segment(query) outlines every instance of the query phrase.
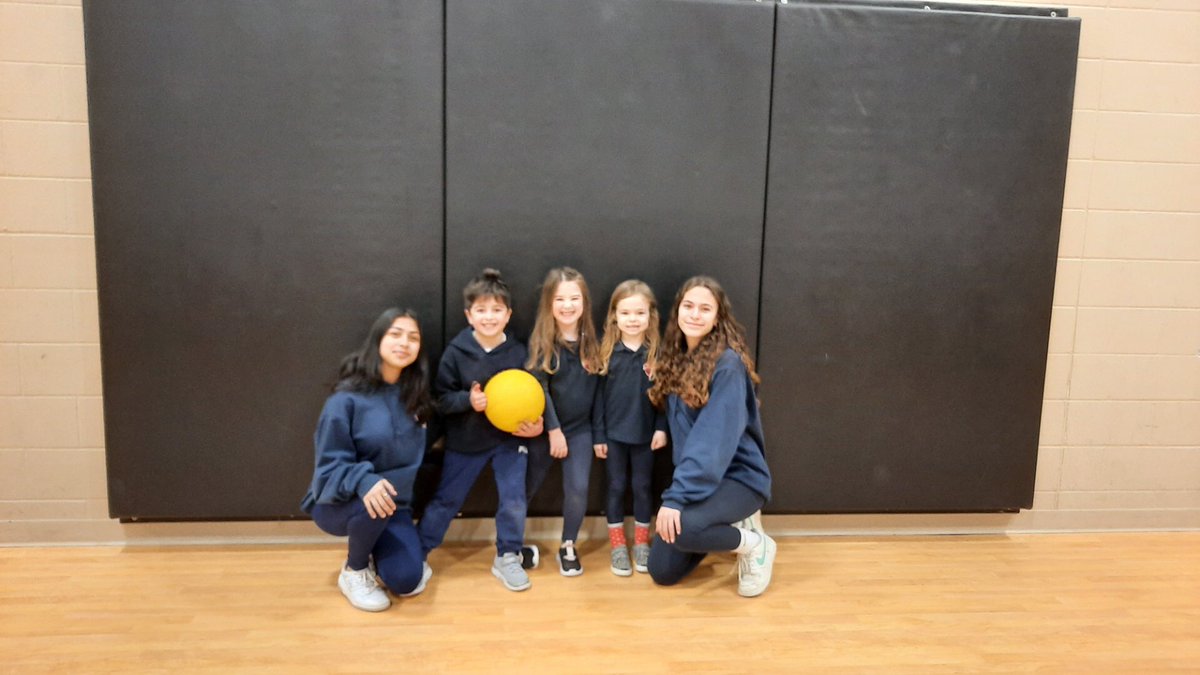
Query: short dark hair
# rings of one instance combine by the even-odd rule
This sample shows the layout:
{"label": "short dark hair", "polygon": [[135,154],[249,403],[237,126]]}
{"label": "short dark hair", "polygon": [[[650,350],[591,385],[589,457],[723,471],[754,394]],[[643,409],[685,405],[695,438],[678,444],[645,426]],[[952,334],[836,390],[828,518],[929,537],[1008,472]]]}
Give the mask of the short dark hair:
{"label": "short dark hair", "polygon": [[511,294],[507,285],[503,280],[499,271],[492,268],[485,268],[479,275],[471,280],[465,287],[463,291],[464,303],[464,309],[469,310],[476,300],[482,298],[493,297],[501,301],[508,307],[512,306]]}

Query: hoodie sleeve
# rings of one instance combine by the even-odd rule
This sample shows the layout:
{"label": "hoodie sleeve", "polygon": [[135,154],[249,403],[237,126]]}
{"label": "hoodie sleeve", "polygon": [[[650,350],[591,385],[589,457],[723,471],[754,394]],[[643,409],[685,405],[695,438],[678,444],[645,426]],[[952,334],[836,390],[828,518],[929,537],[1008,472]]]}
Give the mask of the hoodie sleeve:
{"label": "hoodie sleeve", "polygon": [[316,455],[313,485],[315,502],[321,504],[333,504],[347,502],[364,495],[382,478],[374,473],[372,462],[359,460],[351,431],[354,408],[353,400],[347,396],[339,396],[335,394],[327,402],[319,419],[314,438]]}
{"label": "hoodie sleeve", "polygon": [[655,409],[654,430],[666,432],[668,431],[668,423],[666,415],[663,411]]}
{"label": "hoodie sleeve", "polygon": [[561,424],[558,418],[550,392],[550,377],[552,376],[539,368],[535,368],[531,372],[541,385],[545,396],[544,427],[547,431],[561,428]]}
{"label": "hoodie sleeve", "polygon": [[597,377],[597,383],[593,401],[592,420],[592,428],[593,444],[603,444],[607,443],[606,431],[606,422],[605,418],[606,408],[605,392],[608,375]]}
{"label": "hoodie sleeve", "polygon": [[744,367],[739,360],[722,358],[715,370],[710,388],[709,400],[700,412],[693,427],[688,434],[673,475],[672,483],[662,496],[664,505],[675,509],[704,500],[714,492],[730,465],[749,420],[745,406]]}
{"label": "hoodie sleeve", "polygon": [[444,415],[456,414],[471,410],[469,384],[464,387],[456,358],[454,358],[452,348],[447,348],[439,367],[433,390],[439,412]]}

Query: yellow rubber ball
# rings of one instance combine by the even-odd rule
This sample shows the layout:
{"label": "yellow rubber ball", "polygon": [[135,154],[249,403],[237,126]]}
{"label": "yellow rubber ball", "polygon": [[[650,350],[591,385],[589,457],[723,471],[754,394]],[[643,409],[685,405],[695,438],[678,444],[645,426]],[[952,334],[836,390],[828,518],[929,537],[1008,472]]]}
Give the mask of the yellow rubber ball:
{"label": "yellow rubber ball", "polygon": [[534,376],[526,371],[518,369],[508,369],[498,373],[491,378],[484,387],[484,392],[487,397],[486,417],[497,428],[510,433],[516,431],[522,421],[535,422],[545,410],[545,400],[542,388]]}

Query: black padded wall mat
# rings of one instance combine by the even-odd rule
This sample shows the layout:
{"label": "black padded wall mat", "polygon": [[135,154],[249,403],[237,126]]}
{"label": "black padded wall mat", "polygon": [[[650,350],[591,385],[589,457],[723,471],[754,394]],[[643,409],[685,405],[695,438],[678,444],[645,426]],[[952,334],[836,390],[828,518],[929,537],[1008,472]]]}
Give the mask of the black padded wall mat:
{"label": "black padded wall mat", "polygon": [[[612,288],[624,278],[639,277],[652,284],[661,305],[669,306],[679,284],[692,274],[709,273],[723,282],[753,341],[756,331],[770,90],[773,7],[768,3],[611,0],[508,0],[501,2],[447,0],[447,139],[446,323],[449,336],[465,326],[460,290],[485,265],[500,268],[516,294],[513,328],[524,340],[533,322],[538,284],[549,268],[568,264],[582,271],[591,287],[598,323]],[[555,471],[531,506],[531,513],[557,514],[561,487]],[[496,499],[485,476],[464,511],[490,514]],[[596,462],[590,503],[595,511],[602,503],[602,464]]]}
{"label": "black padded wall mat", "polygon": [[1013,510],[1031,505],[1079,29],[1077,19],[824,4],[790,4],[778,6],[767,219],[764,249],[760,354],[764,419],[775,482],[774,512],[983,511]]}
{"label": "black padded wall mat", "polygon": [[341,356],[358,345],[378,311],[391,304],[413,305],[424,317],[425,346],[435,358],[442,341],[442,2],[435,0],[354,3],[211,0],[199,3],[134,0],[84,4],[105,405],[110,512],[120,518],[209,519],[299,516],[298,504],[312,474],[312,430]]}

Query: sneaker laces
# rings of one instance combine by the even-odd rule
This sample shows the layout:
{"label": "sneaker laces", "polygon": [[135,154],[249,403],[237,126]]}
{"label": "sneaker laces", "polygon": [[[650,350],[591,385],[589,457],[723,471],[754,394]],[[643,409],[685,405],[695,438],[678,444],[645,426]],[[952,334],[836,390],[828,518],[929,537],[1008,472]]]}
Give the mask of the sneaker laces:
{"label": "sneaker laces", "polygon": [[370,573],[368,569],[364,568],[363,570],[350,570],[349,579],[351,586],[356,589],[372,590],[378,586],[376,581],[374,575]]}
{"label": "sneaker laces", "polygon": [[519,554],[511,553],[505,553],[501,558],[501,563],[500,563],[502,570],[508,573],[512,573],[515,571],[520,571],[523,569],[521,565],[521,558]]}

